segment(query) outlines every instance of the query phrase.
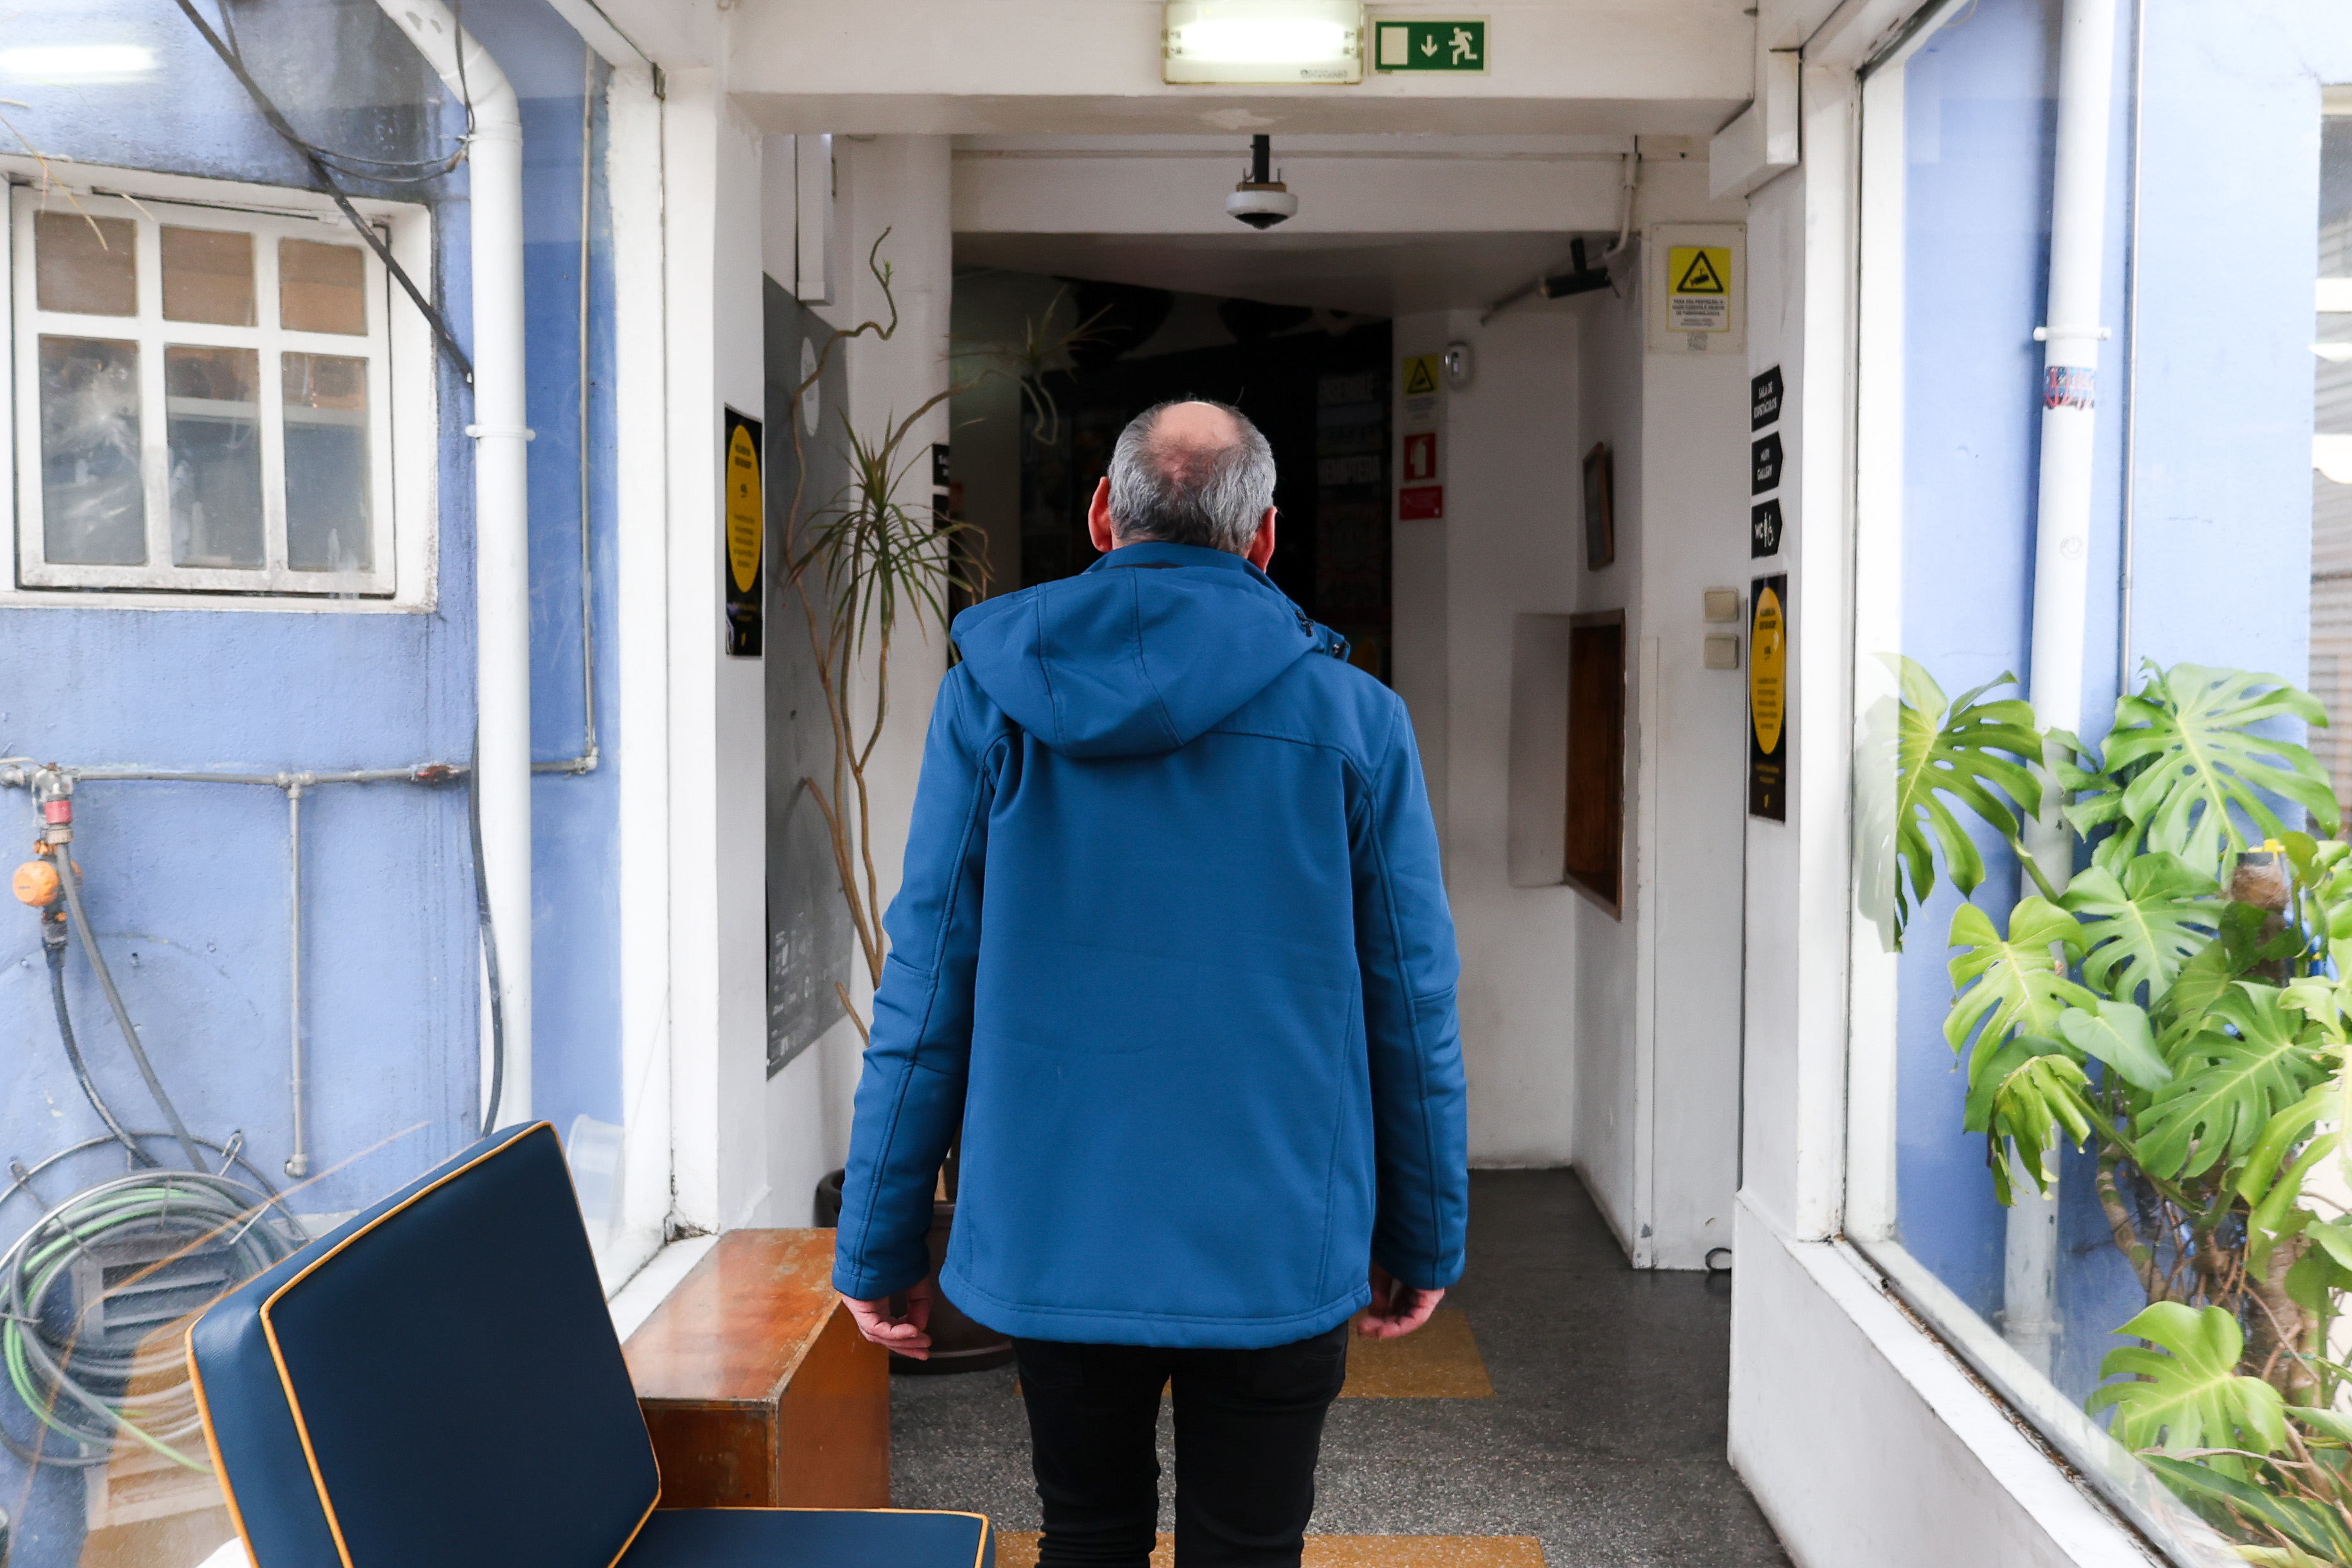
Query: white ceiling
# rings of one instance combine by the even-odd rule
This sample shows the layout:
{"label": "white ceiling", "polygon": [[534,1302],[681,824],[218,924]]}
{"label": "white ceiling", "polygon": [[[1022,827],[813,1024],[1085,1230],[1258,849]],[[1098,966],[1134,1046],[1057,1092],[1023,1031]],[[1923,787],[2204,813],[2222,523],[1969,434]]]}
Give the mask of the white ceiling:
{"label": "white ceiling", "polygon": [[[1487,232],[1462,237],[1258,233],[1235,225],[1232,235],[1050,234],[1026,233],[958,234],[955,242],[955,264],[1149,286],[1220,297],[1234,297],[1386,316],[1441,309],[1482,309],[1540,276],[1567,268],[1570,237],[1559,233]],[[1532,300],[1514,309],[1565,310],[1570,304]],[[1587,236],[1588,247],[1595,257],[1614,236]]]}

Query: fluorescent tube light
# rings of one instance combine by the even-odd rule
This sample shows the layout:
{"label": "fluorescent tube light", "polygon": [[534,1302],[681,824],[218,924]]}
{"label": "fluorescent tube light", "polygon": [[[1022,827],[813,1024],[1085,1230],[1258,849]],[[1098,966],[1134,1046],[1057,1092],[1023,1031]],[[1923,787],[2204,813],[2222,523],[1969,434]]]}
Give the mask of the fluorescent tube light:
{"label": "fluorescent tube light", "polygon": [[155,51],[144,46],[123,44],[30,46],[0,50],[0,75],[57,85],[93,84],[135,80],[152,75],[156,68]]}
{"label": "fluorescent tube light", "polygon": [[1171,83],[1220,84],[1353,84],[1363,80],[1363,9],[1359,0],[1165,0],[1163,14],[1163,80]]}

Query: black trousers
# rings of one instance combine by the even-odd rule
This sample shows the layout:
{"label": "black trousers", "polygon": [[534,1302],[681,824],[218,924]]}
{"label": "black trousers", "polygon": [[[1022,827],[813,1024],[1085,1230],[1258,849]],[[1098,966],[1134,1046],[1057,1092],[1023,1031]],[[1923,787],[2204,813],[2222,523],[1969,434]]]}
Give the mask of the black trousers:
{"label": "black trousers", "polygon": [[1325,1417],[1344,1380],[1348,1323],[1310,1339],[1259,1350],[1175,1349],[1018,1340],[1016,1352],[1045,1526],[1038,1568],[1145,1568],[1154,1544],[1160,1500],[1156,1430],[1161,1388],[1172,1384],[1176,1448],[1175,1560],[1181,1568],[1297,1568],[1314,1499],[1314,1478]]}

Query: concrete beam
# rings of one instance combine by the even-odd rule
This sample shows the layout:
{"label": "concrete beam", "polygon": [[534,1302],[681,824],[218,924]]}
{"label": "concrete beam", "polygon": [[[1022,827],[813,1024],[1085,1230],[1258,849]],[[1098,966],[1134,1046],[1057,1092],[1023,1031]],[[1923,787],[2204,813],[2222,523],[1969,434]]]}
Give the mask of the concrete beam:
{"label": "concrete beam", "polygon": [[743,0],[733,17],[729,89],[766,132],[1056,133],[1121,127],[1140,131],[1386,131],[1713,134],[1753,93],[1755,26],[1739,0],[1502,0],[1487,5],[1494,62],[1489,75],[1377,75],[1354,87],[1175,88],[1160,81],[1160,0],[905,0],[888,6],[841,5],[836,0]]}
{"label": "concrete beam", "polygon": [[[1476,232],[1569,232],[1614,230],[1620,213],[1621,158],[1614,153],[1506,159],[1286,154],[1276,145],[1282,176],[1301,200],[1300,212],[1277,232],[1286,244],[1306,235],[1456,235]],[[1244,234],[1223,209],[1247,151],[1239,139],[1216,153],[1057,156],[1046,153],[960,149],[955,153],[953,221],[956,233],[1213,234],[1222,237],[1275,238]]]}

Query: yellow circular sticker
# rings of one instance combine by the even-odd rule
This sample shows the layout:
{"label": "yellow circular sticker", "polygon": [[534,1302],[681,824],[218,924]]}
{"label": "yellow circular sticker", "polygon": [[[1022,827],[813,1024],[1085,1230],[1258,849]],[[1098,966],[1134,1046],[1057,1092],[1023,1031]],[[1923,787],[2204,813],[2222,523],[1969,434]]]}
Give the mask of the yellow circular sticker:
{"label": "yellow circular sticker", "polygon": [[1786,628],[1781,603],[1773,590],[1768,587],[1758,592],[1752,614],[1749,669],[1751,719],[1759,749],[1768,756],[1779,748],[1785,717]]}
{"label": "yellow circular sticker", "polygon": [[739,592],[750,593],[757,578],[761,561],[762,536],[761,500],[758,457],[748,427],[738,424],[730,441],[727,462],[727,542],[730,568]]}

